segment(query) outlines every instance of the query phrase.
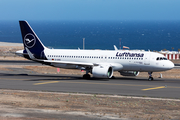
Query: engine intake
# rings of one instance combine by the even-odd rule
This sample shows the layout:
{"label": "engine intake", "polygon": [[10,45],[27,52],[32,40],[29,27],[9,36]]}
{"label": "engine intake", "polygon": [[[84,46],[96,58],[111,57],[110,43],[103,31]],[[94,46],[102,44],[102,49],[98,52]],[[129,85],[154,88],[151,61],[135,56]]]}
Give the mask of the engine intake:
{"label": "engine intake", "polygon": [[92,70],[93,77],[104,78],[111,78],[113,75],[113,68],[109,65],[101,65],[99,66],[94,66]]}

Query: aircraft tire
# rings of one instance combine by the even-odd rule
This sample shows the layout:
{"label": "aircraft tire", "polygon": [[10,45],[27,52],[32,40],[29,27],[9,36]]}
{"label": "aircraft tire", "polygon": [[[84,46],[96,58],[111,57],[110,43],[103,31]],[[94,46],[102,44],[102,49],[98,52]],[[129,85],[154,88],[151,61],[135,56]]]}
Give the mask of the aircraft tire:
{"label": "aircraft tire", "polygon": [[149,81],[153,81],[154,80],[153,77],[149,77],[148,79]]}
{"label": "aircraft tire", "polygon": [[88,74],[84,74],[83,77],[83,79],[90,79],[90,75]]}

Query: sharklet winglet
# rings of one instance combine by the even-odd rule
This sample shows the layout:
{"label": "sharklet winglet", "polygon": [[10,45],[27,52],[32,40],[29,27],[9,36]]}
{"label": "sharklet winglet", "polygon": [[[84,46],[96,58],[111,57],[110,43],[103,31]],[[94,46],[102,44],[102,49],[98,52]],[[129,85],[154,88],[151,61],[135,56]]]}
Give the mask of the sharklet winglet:
{"label": "sharklet winglet", "polygon": [[115,44],[114,47],[115,51],[119,51],[118,50]]}

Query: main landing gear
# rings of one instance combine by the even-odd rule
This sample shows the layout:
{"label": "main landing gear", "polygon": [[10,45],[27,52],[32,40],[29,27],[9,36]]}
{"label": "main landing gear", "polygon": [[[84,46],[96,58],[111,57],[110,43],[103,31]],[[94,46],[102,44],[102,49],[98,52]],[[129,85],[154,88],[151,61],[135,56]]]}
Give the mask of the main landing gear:
{"label": "main landing gear", "polygon": [[87,74],[91,71],[87,70],[86,69],[86,74],[83,75],[83,79],[90,79],[91,78],[90,74]]}
{"label": "main landing gear", "polygon": [[150,81],[154,80],[152,76],[152,72],[148,72],[149,76],[148,80]]}
{"label": "main landing gear", "polygon": [[88,74],[84,74],[83,77],[83,79],[90,79],[90,75]]}

